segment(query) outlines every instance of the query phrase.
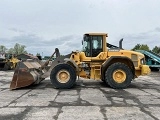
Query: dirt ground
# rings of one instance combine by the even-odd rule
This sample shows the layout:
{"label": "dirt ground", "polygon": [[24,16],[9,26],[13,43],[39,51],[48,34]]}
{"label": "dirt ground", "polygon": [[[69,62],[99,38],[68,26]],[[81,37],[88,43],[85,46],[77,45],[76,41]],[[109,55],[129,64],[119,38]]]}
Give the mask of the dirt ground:
{"label": "dirt ground", "polygon": [[160,118],[160,72],[153,72],[147,76],[142,76],[133,81],[131,85],[126,89],[121,90],[113,89],[101,82],[102,81],[84,80],[82,78],[83,86],[75,85],[74,88],[66,90],[61,90],[52,88],[49,78],[48,78],[39,85],[31,86],[26,88],[10,91],[9,86],[13,75],[13,71],[0,71],[0,120],[53,120],[51,119],[60,120],[120,120],[126,120],[130,119],[134,120],[159,120]]}

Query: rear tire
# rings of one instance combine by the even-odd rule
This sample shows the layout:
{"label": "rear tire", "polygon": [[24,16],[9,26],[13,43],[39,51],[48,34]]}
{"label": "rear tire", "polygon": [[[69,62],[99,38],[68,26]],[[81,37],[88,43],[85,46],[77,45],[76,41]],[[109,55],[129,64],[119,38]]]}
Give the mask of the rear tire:
{"label": "rear tire", "polygon": [[123,63],[118,63],[120,62],[116,63],[115,63],[110,66],[109,67],[106,71],[105,74],[105,80],[108,85],[113,88],[118,89],[123,89],[129,86],[132,80],[133,76],[131,69],[125,64]]}
{"label": "rear tire", "polygon": [[68,64],[59,64],[53,68],[50,75],[51,82],[54,88],[67,89],[73,87],[74,83],[75,85],[76,77],[76,72],[73,67]]}

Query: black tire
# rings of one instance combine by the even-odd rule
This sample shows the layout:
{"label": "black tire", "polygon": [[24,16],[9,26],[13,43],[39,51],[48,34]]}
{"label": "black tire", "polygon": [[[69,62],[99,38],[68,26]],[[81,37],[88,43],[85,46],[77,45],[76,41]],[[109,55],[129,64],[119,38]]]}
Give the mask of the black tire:
{"label": "black tire", "polygon": [[10,65],[9,67],[8,63],[5,63],[3,70],[6,71],[10,69]]}
{"label": "black tire", "polygon": [[[126,64],[117,62],[118,63],[115,63],[109,66],[105,73],[105,80],[107,84],[111,87],[115,89],[123,89],[129,86],[133,78],[133,74],[131,70]],[[121,79],[119,80],[116,79]]]}
{"label": "black tire", "polygon": [[[76,72],[73,67],[68,64],[59,64],[53,68],[50,75],[51,82],[54,88],[67,89],[73,87],[74,83],[75,84],[76,79],[77,75],[76,77]],[[63,80],[64,79],[66,80]]]}

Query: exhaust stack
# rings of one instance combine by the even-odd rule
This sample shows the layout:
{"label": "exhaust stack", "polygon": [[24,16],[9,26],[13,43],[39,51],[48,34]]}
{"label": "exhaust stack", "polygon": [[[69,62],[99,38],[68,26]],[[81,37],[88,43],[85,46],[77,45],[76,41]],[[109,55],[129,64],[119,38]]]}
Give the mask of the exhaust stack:
{"label": "exhaust stack", "polygon": [[122,47],[122,43],[123,39],[124,38],[120,39],[119,44],[119,48],[122,49],[124,49]]}

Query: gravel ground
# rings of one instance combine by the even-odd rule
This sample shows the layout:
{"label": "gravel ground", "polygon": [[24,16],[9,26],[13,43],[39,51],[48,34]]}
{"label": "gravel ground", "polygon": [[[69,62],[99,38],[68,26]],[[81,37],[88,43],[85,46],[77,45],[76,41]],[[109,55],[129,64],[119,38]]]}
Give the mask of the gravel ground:
{"label": "gravel ground", "polygon": [[83,82],[83,86],[75,85],[74,88],[66,90],[61,90],[52,88],[49,78],[48,78],[40,84],[35,86],[31,86],[26,88],[10,91],[9,86],[13,75],[13,71],[0,71],[0,120],[53,120],[51,119],[60,120],[120,120],[159,120],[160,118],[160,72],[153,72],[148,76],[142,76],[133,81],[131,85],[126,89],[121,90],[113,89],[106,85],[102,81],[86,80],[81,79]]}

